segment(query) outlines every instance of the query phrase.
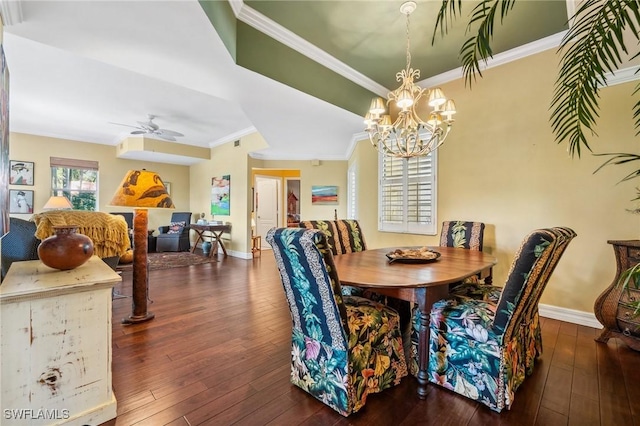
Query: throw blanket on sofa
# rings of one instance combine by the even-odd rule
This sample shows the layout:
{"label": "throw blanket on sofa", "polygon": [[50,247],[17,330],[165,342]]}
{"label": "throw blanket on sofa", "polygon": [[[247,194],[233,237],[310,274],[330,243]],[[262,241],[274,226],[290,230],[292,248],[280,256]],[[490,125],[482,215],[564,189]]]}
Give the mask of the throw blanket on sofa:
{"label": "throw blanket on sofa", "polygon": [[31,219],[37,226],[35,235],[38,239],[42,240],[54,234],[53,226],[78,225],[77,232],[85,235],[92,239],[94,246],[94,254],[102,258],[120,256],[126,252],[129,247],[129,241],[127,224],[124,217],[101,212],[69,210],[71,211],[49,211],[33,215]]}

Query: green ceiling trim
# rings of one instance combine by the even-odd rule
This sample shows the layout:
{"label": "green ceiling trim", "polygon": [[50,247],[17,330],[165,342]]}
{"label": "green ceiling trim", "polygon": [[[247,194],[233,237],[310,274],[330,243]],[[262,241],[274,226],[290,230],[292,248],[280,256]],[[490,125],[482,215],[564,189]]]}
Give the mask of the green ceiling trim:
{"label": "green ceiling trim", "polygon": [[337,73],[325,67],[246,24],[242,22],[237,22],[237,64],[294,88],[359,115],[364,116],[368,109],[371,99],[376,95]]}
{"label": "green ceiling trim", "polygon": [[234,13],[230,5],[227,1],[221,1],[199,0],[199,3],[226,47],[233,59],[236,60],[236,29],[237,21]]}
{"label": "green ceiling trim", "polygon": [[225,1],[200,0],[199,3],[236,63],[241,66],[356,114],[364,116],[369,107],[371,99],[376,95],[348,79],[301,54],[237,19],[229,3]]}

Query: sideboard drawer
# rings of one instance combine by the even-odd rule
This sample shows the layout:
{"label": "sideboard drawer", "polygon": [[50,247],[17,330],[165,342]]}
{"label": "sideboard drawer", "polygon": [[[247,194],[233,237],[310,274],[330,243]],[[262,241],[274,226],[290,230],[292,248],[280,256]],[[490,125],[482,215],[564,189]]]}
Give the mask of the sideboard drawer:
{"label": "sideboard drawer", "polygon": [[635,311],[633,307],[625,305],[619,304],[617,312],[617,316],[619,323],[623,322],[631,328],[632,332],[636,335],[640,333],[640,317]]}
{"label": "sideboard drawer", "polygon": [[636,323],[619,320],[618,323],[621,332],[624,336],[638,338],[640,335],[640,324]]}
{"label": "sideboard drawer", "polygon": [[640,289],[630,289],[622,290],[619,301],[620,303],[628,305],[640,301]]}

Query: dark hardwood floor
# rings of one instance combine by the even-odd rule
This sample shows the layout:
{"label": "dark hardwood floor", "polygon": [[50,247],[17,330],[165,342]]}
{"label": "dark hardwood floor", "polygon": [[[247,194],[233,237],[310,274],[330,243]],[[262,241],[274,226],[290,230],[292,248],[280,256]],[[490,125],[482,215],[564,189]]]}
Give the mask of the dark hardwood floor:
{"label": "dark hardwood floor", "polygon": [[[131,299],[115,299],[113,305],[113,384],[118,404],[118,417],[104,425],[341,425],[352,424],[375,425],[640,425],[640,354],[614,338],[604,345],[594,341],[597,329],[543,318],[544,355],[537,362],[535,371],[518,390],[512,410],[498,414],[479,404],[441,388],[429,385],[426,401],[417,399],[415,378],[407,376],[399,386],[369,397],[366,407],[346,419],[289,383],[291,321],[272,253],[264,250],[262,256],[250,261],[228,257],[216,263],[150,272],[150,309],[157,317],[146,323],[123,327],[119,321],[131,312]],[[131,293],[131,274],[126,272],[117,290],[124,294]]]}

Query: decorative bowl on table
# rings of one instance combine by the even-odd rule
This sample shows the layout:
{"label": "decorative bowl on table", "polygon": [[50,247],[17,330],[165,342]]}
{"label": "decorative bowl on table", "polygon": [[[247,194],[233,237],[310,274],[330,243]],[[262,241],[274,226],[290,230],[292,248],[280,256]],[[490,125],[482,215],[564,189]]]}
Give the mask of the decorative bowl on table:
{"label": "decorative bowl on table", "polygon": [[427,263],[437,261],[441,254],[427,247],[421,247],[417,248],[413,248],[397,249],[385,255],[389,259],[389,263],[397,262],[402,263]]}

